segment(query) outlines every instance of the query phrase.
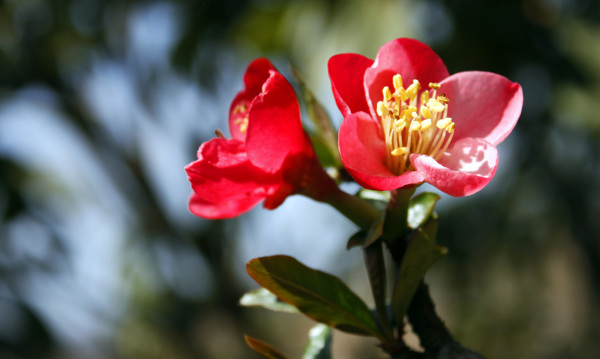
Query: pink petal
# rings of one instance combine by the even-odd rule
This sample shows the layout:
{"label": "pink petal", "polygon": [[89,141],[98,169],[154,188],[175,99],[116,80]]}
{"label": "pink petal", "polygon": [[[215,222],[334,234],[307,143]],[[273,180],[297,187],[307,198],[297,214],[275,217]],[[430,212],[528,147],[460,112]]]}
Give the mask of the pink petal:
{"label": "pink petal", "polygon": [[369,112],[369,108],[367,102],[364,90],[364,76],[365,70],[373,64],[373,60],[367,58],[358,54],[341,54],[331,57],[328,63],[328,70],[334,96],[339,109],[344,117],[352,113],[362,111]]}
{"label": "pink petal", "polygon": [[442,81],[439,93],[445,93],[450,100],[448,107],[448,116],[452,118],[456,125],[454,136],[454,140],[470,137],[483,138],[495,146],[502,142],[510,133],[516,124],[521,112],[523,101],[523,93],[520,85],[494,73],[473,71],[457,73]]}
{"label": "pink petal", "polygon": [[190,164],[185,168],[194,193],[190,200],[190,209],[194,214],[207,218],[230,218],[246,212],[280,186],[282,182],[281,176],[268,174],[257,168],[249,162],[245,153],[243,142],[234,139],[230,140],[216,138],[202,144],[198,152],[198,160]]}
{"label": "pink petal", "polygon": [[413,154],[410,158],[411,162],[418,172],[422,173],[426,182],[431,184],[447,194],[458,197],[470,195],[476,193],[488,184],[495,174],[498,164],[498,156],[497,149],[491,144],[483,139],[473,138],[463,138],[453,144],[452,148],[443,155],[439,162],[429,156]]}
{"label": "pink petal", "polygon": [[275,68],[266,58],[259,58],[250,63],[244,75],[244,79],[245,88],[236,95],[230,107],[229,116],[229,126],[232,137],[244,141],[246,133],[241,131],[241,125],[247,115],[253,99],[261,93],[264,82],[269,78],[271,70],[275,70]]}
{"label": "pink petal", "polygon": [[246,150],[251,163],[267,172],[275,172],[281,169],[283,163],[290,154],[305,152],[312,154],[312,145],[307,139],[303,130],[300,118],[300,110],[294,90],[284,77],[277,72],[271,70],[271,76],[263,86],[263,91],[253,102],[249,115],[249,123],[246,142]]}
{"label": "pink petal", "polygon": [[379,190],[389,190],[403,187],[409,185],[424,182],[421,174],[413,171],[404,173],[400,176],[396,176],[384,165],[385,151],[385,145],[381,134],[381,130],[377,123],[364,111],[347,116],[343,121],[339,131],[339,148],[342,162],[347,170],[358,183],[365,188]]}
{"label": "pink petal", "polygon": [[445,65],[441,59],[433,50],[423,43],[413,39],[401,38],[389,42],[383,45],[379,50],[374,63],[371,67],[365,71],[364,84],[367,94],[371,113],[374,118],[376,117],[376,103],[382,99],[382,90],[386,85],[393,91],[393,86],[392,77],[396,74],[401,74],[405,88],[409,86],[415,78],[419,81],[423,89],[431,82],[439,82],[446,78],[449,74]]}

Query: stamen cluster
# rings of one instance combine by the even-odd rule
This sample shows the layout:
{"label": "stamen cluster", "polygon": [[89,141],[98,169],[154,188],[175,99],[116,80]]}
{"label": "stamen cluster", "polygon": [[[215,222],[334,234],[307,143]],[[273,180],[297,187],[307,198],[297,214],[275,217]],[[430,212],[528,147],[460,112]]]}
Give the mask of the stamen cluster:
{"label": "stamen cluster", "polygon": [[243,114],[243,117],[238,117],[234,122],[234,124],[239,126],[240,128],[239,129],[241,133],[245,133],[247,129],[248,125],[249,118],[248,115],[248,106],[246,102],[242,101],[240,104],[235,107],[233,111],[233,115],[238,115],[242,116]]}
{"label": "stamen cluster", "polygon": [[379,115],[386,145],[386,165],[394,174],[399,175],[406,171],[414,170],[409,160],[411,154],[426,154],[438,160],[448,147],[452,139],[455,125],[451,118],[447,117],[449,99],[443,95],[436,95],[440,85],[436,83],[429,83],[430,90],[421,91],[421,83],[415,79],[412,84],[404,89],[401,74],[396,74],[393,78],[394,93],[387,86],[383,88],[383,101],[379,101],[377,105],[377,114]]}

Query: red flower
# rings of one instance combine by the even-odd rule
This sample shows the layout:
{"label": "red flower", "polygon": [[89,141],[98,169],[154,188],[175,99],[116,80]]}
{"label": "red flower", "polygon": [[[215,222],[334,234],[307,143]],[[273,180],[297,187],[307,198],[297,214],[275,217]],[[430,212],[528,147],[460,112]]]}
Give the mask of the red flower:
{"label": "red flower", "polygon": [[264,207],[270,209],[278,207],[289,194],[302,193],[316,198],[334,184],[324,172],[316,159],[310,140],[303,130],[300,118],[300,110],[294,91],[289,83],[273,66],[267,59],[257,59],[250,64],[244,76],[245,89],[238,93],[230,106],[229,123],[232,139],[216,138],[202,144],[197,152],[198,160],[188,165],[185,169],[194,192],[189,201],[189,210],[197,216],[214,219],[234,217],[248,211],[264,198]]}
{"label": "red flower", "polygon": [[509,135],[519,118],[523,102],[521,86],[495,73],[481,72],[462,72],[450,76],[442,60],[428,46],[418,41],[404,38],[391,41],[381,47],[374,61],[358,54],[342,54],[334,56],[329,60],[328,68],[335,100],[344,117],[339,133],[339,149],[344,166],[357,182],[364,187],[377,190],[390,190],[427,182],[452,196],[466,196],[481,190],[494,176],[498,163],[497,145]]}

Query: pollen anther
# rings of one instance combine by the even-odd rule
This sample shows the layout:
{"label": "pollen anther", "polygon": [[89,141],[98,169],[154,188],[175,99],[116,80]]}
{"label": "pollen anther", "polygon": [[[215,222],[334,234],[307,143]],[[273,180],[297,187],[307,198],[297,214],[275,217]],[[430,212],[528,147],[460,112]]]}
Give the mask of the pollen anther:
{"label": "pollen anther", "polygon": [[246,117],[236,119],[234,122],[234,124],[239,125],[241,134],[242,133],[245,133],[247,129],[249,120],[248,115],[244,116]]}
{"label": "pollen anther", "polygon": [[403,155],[407,152],[406,148],[402,147],[397,147],[399,148],[396,148],[390,153],[394,156],[399,156]]}
{"label": "pollen anther", "polygon": [[393,84],[396,91],[399,91],[402,87],[403,89],[403,83],[402,78],[400,74],[397,74],[393,76]]}
{"label": "pollen anther", "polygon": [[411,100],[414,100],[417,95],[418,91],[420,88],[420,84],[418,80],[413,80],[413,82],[406,90],[406,92],[408,96]]}
{"label": "pollen anther", "polygon": [[423,131],[429,129],[432,123],[431,119],[426,119],[421,122],[421,126],[420,130]]}
{"label": "pollen anther", "polygon": [[439,129],[445,129],[452,123],[452,119],[450,118],[446,118],[439,120],[436,125]]}
{"label": "pollen anther", "polygon": [[377,105],[377,112],[379,116],[383,116],[383,115],[387,109],[387,106],[381,101],[379,101]]}
{"label": "pollen anther", "polygon": [[382,100],[386,103],[390,101],[392,97],[392,94],[389,88],[390,87],[385,86],[383,90],[383,94],[384,100]]}
{"label": "pollen anther", "polygon": [[237,114],[242,113],[247,111],[247,103],[244,101],[241,102],[241,103],[236,106],[233,110],[233,114]]}
{"label": "pollen anther", "polygon": [[432,111],[437,112],[443,112],[445,108],[445,107],[442,103],[435,99],[430,99],[427,104],[427,105]]}
{"label": "pollen anther", "polygon": [[444,104],[448,104],[449,103],[449,99],[443,95],[439,95],[438,97],[437,95],[437,99],[440,103]]}
{"label": "pollen anther", "polygon": [[421,127],[421,122],[416,120],[415,119],[412,123],[411,121],[410,130],[413,131],[418,131]]}
{"label": "pollen anther", "polygon": [[425,118],[431,119],[432,115],[430,110],[427,106],[423,105],[421,107],[421,112],[420,110],[421,115]]}

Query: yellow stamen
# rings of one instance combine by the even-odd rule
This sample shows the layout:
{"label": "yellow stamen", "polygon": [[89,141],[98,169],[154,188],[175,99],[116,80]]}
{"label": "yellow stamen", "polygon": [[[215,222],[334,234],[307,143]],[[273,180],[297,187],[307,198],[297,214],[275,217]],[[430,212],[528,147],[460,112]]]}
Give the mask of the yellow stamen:
{"label": "yellow stamen", "polygon": [[408,97],[412,100],[410,101],[414,100],[417,95],[419,88],[420,90],[420,85],[419,81],[415,79],[413,82],[406,90]]}
{"label": "yellow stamen", "polygon": [[426,119],[421,122],[421,126],[420,130],[423,131],[425,131],[430,128],[432,123],[431,119]]}
{"label": "yellow stamen", "polygon": [[385,86],[383,90],[383,96],[384,100],[382,100],[386,103],[390,101],[392,97],[392,94],[388,86]]}
{"label": "yellow stamen", "polygon": [[239,125],[241,134],[242,133],[245,133],[247,129],[248,125],[248,117],[247,115],[243,118],[239,118],[234,121],[234,124]]}
{"label": "yellow stamen", "polygon": [[407,151],[405,147],[400,147],[396,148],[390,153],[394,156],[399,156],[404,155]]}
{"label": "yellow stamen", "polygon": [[430,110],[427,106],[423,105],[421,105],[421,109],[420,110],[421,116],[423,116],[425,118],[431,119],[432,117],[431,111]]}
{"label": "yellow stamen", "polygon": [[404,101],[408,100],[409,96],[405,89],[404,88],[400,88],[399,93],[402,101]]}
{"label": "yellow stamen", "polygon": [[438,96],[437,95],[437,99],[440,103],[444,104],[448,104],[449,102],[449,100],[446,96],[445,98],[445,94],[443,94]]}
{"label": "yellow stamen", "polygon": [[423,91],[421,94],[420,101],[421,99],[421,104],[425,104],[429,101],[430,97],[429,92],[427,91]]}
{"label": "yellow stamen", "polygon": [[410,161],[410,154],[415,153],[429,155],[436,159],[441,157],[451,144],[455,125],[451,118],[447,117],[449,99],[443,94],[439,96],[435,93],[441,86],[436,83],[430,83],[428,89],[421,90],[421,83],[415,79],[405,90],[401,75],[397,74],[392,77],[393,92],[387,86],[382,89],[382,99],[377,104],[377,113],[381,122],[381,127],[386,144],[386,154],[385,165],[394,173],[398,175],[406,171],[414,170]]}
{"label": "yellow stamen", "polygon": [[394,122],[394,127],[397,131],[401,131],[405,128],[406,124],[405,120],[399,119]]}
{"label": "yellow stamen", "polygon": [[444,111],[445,107],[442,103],[435,99],[430,99],[427,104],[427,105],[432,111],[436,112],[440,112]]}
{"label": "yellow stamen", "polygon": [[446,118],[439,120],[436,125],[439,129],[445,129],[452,123],[452,119],[450,118]]}
{"label": "yellow stamen", "polygon": [[421,124],[420,121],[416,120],[415,120],[411,122],[410,129],[412,131],[417,131],[421,128]]}
{"label": "yellow stamen", "polygon": [[400,74],[397,74],[393,76],[393,85],[396,91],[400,91],[401,88],[403,88],[403,83],[402,78]]}
{"label": "yellow stamen", "polygon": [[381,101],[380,100],[377,104],[377,112],[379,116],[383,116],[383,114],[387,109],[386,105]]}
{"label": "yellow stamen", "polygon": [[247,110],[247,103],[244,101],[241,102],[241,103],[236,106],[233,110],[233,114],[237,114],[246,112]]}

